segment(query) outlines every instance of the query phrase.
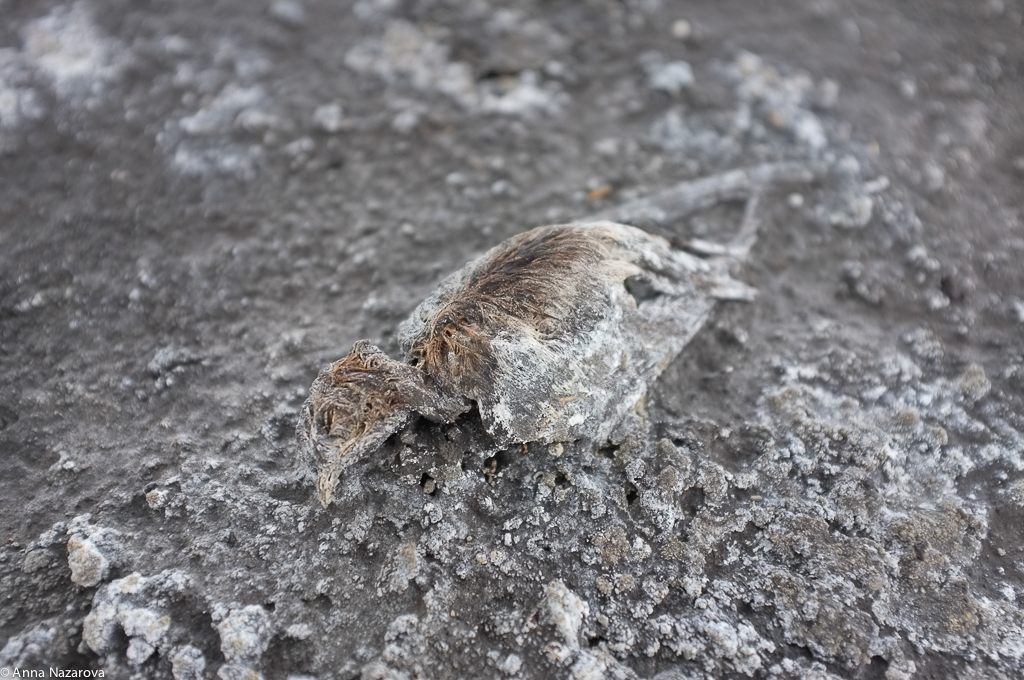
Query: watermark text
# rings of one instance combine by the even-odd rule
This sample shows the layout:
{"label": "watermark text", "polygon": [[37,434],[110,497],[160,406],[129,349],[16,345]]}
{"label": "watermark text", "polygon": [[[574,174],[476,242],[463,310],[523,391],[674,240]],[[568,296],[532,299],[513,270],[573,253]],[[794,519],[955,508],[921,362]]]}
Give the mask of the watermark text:
{"label": "watermark text", "polygon": [[15,667],[2,667],[0,670],[0,678],[4,679],[11,678],[106,678],[105,670],[101,669],[96,670],[92,669],[63,669],[50,667],[46,669],[23,669]]}

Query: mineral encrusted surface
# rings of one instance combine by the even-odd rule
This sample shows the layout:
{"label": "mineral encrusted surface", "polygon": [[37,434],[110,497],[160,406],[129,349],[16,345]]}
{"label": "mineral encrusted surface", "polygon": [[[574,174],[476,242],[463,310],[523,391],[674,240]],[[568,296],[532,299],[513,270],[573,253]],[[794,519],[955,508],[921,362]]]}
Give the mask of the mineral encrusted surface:
{"label": "mineral encrusted surface", "polygon": [[[111,678],[658,678],[1018,678],[1024,670],[1024,315],[1022,14],[1021,0],[969,3],[781,2],[754,9],[747,2],[517,2],[406,0],[139,3],[117,0],[0,3],[0,658],[0,669],[101,669]],[[316,371],[364,337],[395,355],[395,327],[450,272],[516,232],[601,212],[713,172],[777,161],[824,163],[828,175],[817,185],[775,190],[760,201],[761,236],[739,278],[760,291],[753,303],[720,303],[703,329],[651,388],[629,438],[596,451],[571,444],[495,448],[472,412],[445,426],[416,420],[344,472],[330,508],[315,502],[312,468],[292,439],[298,412]],[[645,225],[671,238],[726,242],[744,215],[729,201],[678,223]]]}

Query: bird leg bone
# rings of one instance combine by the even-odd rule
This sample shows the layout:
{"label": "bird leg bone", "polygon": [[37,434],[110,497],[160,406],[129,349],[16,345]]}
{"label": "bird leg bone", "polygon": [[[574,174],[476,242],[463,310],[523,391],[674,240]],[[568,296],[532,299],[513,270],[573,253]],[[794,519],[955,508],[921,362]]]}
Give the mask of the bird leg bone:
{"label": "bird leg bone", "polygon": [[659,227],[680,220],[724,202],[746,200],[744,215],[739,232],[729,243],[724,245],[698,239],[689,240],[682,244],[685,249],[698,255],[714,257],[727,257],[743,262],[756,241],[759,221],[757,217],[761,196],[769,186],[781,184],[807,184],[821,179],[827,173],[827,165],[819,162],[780,162],[727,171],[680,184],[663,191],[587,217],[585,221],[606,220],[643,227]]}

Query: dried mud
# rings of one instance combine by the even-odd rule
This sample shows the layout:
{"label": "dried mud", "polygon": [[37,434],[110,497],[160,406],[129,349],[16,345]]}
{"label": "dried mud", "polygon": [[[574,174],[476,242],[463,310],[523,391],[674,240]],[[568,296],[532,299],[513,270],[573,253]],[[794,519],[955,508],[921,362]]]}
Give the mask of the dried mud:
{"label": "dried mud", "polygon": [[[403,1],[224,3],[0,2],[0,668],[103,670],[108,678],[336,678],[1019,678],[1024,665],[1024,295],[1024,128],[1022,2],[786,1],[752,9],[748,3]],[[315,502],[312,465],[293,440],[298,411],[318,370],[364,337],[394,353],[396,327],[443,277],[503,239],[536,225],[574,220],[715,172],[780,160],[826,163],[829,176],[813,186],[776,189],[761,201],[762,234],[740,278],[760,291],[754,303],[725,303],[654,385],[629,439],[595,451],[572,445],[495,448],[473,411],[449,426],[416,421],[346,471],[327,510]],[[646,225],[670,237],[725,242],[742,219],[742,205],[726,203],[679,223]]]}

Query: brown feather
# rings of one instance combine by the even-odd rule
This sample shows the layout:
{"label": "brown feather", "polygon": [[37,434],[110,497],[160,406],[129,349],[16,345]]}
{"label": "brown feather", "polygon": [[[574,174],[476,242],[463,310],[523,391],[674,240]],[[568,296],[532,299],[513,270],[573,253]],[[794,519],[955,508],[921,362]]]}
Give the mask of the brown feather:
{"label": "brown feather", "polygon": [[434,383],[456,386],[469,395],[487,392],[491,387],[494,364],[489,340],[511,326],[523,328],[545,339],[557,340],[578,329],[586,316],[596,316],[578,301],[593,299],[592,293],[600,287],[594,267],[607,256],[607,247],[596,231],[571,225],[558,225],[531,230],[510,239],[472,275],[453,297],[445,302],[413,341],[410,350],[411,359]]}

